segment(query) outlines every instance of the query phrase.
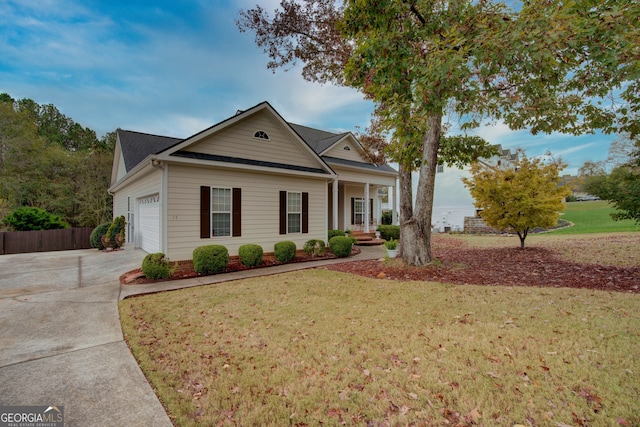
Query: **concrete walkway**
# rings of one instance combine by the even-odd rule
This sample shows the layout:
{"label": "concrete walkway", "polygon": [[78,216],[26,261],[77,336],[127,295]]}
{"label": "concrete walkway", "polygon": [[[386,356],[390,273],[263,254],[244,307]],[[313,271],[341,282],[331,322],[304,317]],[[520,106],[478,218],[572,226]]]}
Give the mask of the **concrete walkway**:
{"label": "concrete walkway", "polygon": [[133,249],[108,253],[90,250],[8,255],[0,256],[0,405],[7,406],[64,406],[65,426],[173,426],[169,418],[124,342],[119,320],[117,301],[126,297],[273,274],[356,260],[381,258],[385,253],[383,247],[362,247],[359,255],[350,258],[284,265],[233,273],[145,285],[119,285],[119,277],[122,273],[139,267],[145,254]]}

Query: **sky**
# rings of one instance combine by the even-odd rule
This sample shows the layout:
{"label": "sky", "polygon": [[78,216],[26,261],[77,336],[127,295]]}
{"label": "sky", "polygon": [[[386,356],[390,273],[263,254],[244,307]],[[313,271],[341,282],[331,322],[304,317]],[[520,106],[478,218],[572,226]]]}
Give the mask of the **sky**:
{"label": "sky", "polygon": [[[40,104],[53,104],[64,114],[84,126],[95,130],[99,136],[118,128],[161,135],[185,138],[263,101],[268,101],[287,121],[334,132],[362,131],[367,127],[374,105],[353,89],[304,81],[298,68],[273,72],[265,67],[269,58],[254,42],[253,34],[240,32],[235,24],[241,9],[247,9],[259,4],[269,11],[276,9],[279,0],[105,0],[0,0],[0,93],[6,92],[16,99],[29,98]],[[609,145],[615,136],[598,134],[575,137],[559,134],[533,136],[525,130],[514,132],[500,122],[479,128],[476,133],[492,143],[511,149],[522,148],[529,157],[539,156],[548,151],[569,164],[564,173],[575,174],[585,161],[606,160]]]}

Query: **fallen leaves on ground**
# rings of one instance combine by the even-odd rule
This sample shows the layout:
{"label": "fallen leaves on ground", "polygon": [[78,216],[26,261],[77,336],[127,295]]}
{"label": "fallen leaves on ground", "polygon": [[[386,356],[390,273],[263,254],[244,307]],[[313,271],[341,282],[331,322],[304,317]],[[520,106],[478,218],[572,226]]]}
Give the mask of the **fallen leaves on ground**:
{"label": "fallen leaves on ground", "polygon": [[613,291],[640,292],[640,267],[619,267],[579,263],[564,260],[553,250],[539,247],[517,248],[468,248],[463,245],[444,245],[434,246],[433,254],[437,262],[423,267],[414,267],[406,265],[400,259],[384,261],[377,260],[357,261],[323,267],[327,269],[387,280],[392,279],[406,281],[432,281],[457,284],[581,288]]}

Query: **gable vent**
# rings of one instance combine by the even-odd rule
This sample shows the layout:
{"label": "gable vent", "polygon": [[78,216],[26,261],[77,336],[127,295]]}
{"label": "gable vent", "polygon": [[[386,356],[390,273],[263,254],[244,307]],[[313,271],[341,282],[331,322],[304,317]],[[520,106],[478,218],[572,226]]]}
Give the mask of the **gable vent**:
{"label": "gable vent", "polygon": [[269,140],[269,138],[268,134],[264,131],[257,131],[256,133],[255,131],[254,138],[256,138],[265,140]]}

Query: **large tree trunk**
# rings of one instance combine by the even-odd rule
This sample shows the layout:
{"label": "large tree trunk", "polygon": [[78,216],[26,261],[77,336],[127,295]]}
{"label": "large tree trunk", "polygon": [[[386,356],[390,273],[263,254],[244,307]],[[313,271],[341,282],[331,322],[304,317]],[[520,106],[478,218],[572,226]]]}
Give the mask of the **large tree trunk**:
{"label": "large tree trunk", "polygon": [[408,165],[400,163],[399,166],[399,220],[401,231],[401,238],[398,247],[398,256],[403,259],[403,247],[402,230],[405,224],[413,215],[412,183],[411,165]]}
{"label": "large tree trunk", "polygon": [[[401,244],[402,248],[401,257],[409,265],[422,266],[426,265],[432,261],[431,242],[431,223],[433,207],[434,189],[438,150],[441,134],[441,128],[442,114],[434,114],[428,117],[428,129],[423,140],[423,154],[416,197],[415,207],[411,215],[401,221]],[[401,200],[403,200],[404,187],[401,186]]]}

